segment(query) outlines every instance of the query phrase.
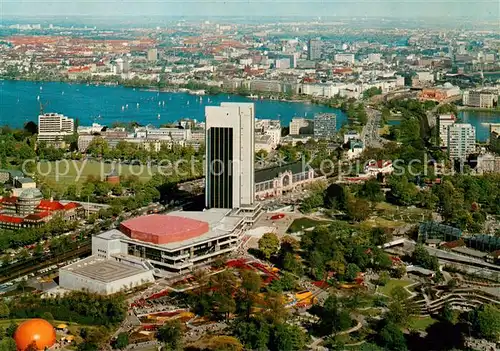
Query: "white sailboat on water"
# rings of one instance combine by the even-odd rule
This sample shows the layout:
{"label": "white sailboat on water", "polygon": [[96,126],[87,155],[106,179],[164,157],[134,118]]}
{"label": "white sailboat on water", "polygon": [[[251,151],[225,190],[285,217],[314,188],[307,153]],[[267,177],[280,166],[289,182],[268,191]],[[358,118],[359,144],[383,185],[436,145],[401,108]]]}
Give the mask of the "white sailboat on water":
{"label": "white sailboat on water", "polygon": [[158,120],[160,120],[160,114],[158,114],[157,117]]}
{"label": "white sailboat on water", "polygon": [[136,107],[139,108],[139,103],[138,104],[137,102]]}

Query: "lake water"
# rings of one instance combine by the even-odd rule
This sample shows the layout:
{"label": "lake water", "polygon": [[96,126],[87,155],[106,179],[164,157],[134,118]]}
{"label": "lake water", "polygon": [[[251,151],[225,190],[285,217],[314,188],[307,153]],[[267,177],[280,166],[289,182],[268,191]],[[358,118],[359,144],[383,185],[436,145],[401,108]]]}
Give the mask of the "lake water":
{"label": "lake water", "polygon": [[328,112],[337,114],[337,125],[338,129],[346,120],[345,114],[340,110],[312,104],[262,100],[258,101],[239,96],[223,94],[201,97],[184,93],[157,92],[114,86],[97,86],[81,84],[60,83],[56,82],[44,83],[21,81],[0,81],[0,125],[9,125],[15,127],[20,127],[26,122],[31,120],[36,121],[40,110],[40,102],[47,105],[43,108],[45,112],[58,112],[72,118],[79,118],[81,125],[89,125],[94,122],[109,126],[114,122],[128,122],[135,121],[141,124],[152,124],[157,126],[185,118],[191,118],[203,122],[205,106],[212,105],[218,105],[222,102],[255,102],[256,118],[264,118],[281,119],[283,125],[287,127],[293,116],[313,118],[314,114],[322,112]]}
{"label": "lake water", "polygon": [[466,123],[470,123],[476,127],[476,138],[481,141],[486,141],[489,137],[489,124],[494,123],[500,123],[500,112],[497,111],[493,112],[466,111],[465,111],[459,111],[458,116],[461,122]]}
{"label": "lake water", "polygon": [[[114,122],[137,122],[141,124],[152,124],[157,126],[184,118],[190,118],[204,121],[204,107],[208,105],[218,105],[222,102],[255,102],[256,118],[264,118],[281,119],[283,126],[287,126],[294,116],[313,118],[315,113],[328,112],[337,114],[337,129],[347,120],[345,114],[340,110],[314,104],[274,101],[257,101],[239,96],[223,94],[200,97],[184,93],[157,92],[114,86],[99,86],[53,82],[47,83],[20,81],[0,81],[0,125],[9,125],[13,127],[21,127],[26,122],[31,120],[36,121],[40,110],[40,102],[45,105],[44,112],[58,112],[72,118],[79,118],[81,125],[89,125],[93,122],[111,126]],[[473,124],[476,128],[477,138],[482,141],[488,139],[489,123],[500,123],[500,112],[488,112],[460,111],[458,117],[464,122]]]}

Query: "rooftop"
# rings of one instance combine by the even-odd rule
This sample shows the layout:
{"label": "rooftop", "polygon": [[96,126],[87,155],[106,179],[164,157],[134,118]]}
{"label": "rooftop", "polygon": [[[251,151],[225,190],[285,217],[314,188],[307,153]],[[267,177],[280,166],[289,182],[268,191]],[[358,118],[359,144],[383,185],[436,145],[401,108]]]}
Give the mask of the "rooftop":
{"label": "rooftop", "polygon": [[[174,211],[164,216],[184,217],[184,218],[198,221],[202,221],[208,224],[209,230],[202,234],[203,235],[196,236],[179,241],[173,241],[161,244],[146,242],[156,246],[160,246],[169,250],[176,250],[183,247],[188,247],[200,242],[227,235],[235,231],[238,226],[243,219],[243,215],[230,215],[231,210],[225,209],[210,209],[203,211]],[[121,239],[125,239],[145,242],[136,238],[131,238],[118,230],[114,229],[98,234],[99,238],[107,240]]]}
{"label": "rooftop", "polygon": [[124,264],[117,261],[98,258],[95,256],[91,256],[76,262],[60,269],[67,271],[101,282],[108,283],[130,277],[143,272],[142,269]]}
{"label": "rooftop", "polygon": [[152,214],[138,217],[127,220],[121,223],[120,230],[132,238],[137,240],[144,241],[156,244],[166,244],[174,242],[182,241],[202,235],[208,231],[209,227],[208,223],[197,219],[188,218],[183,216],[169,215],[164,215]]}
{"label": "rooftop", "polygon": [[300,173],[304,172],[308,170],[307,166],[303,165],[302,161],[296,161],[298,162],[291,163],[281,166],[273,167],[257,170],[255,172],[255,183],[259,183],[271,180],[275,178],[280,174],[285,172],[290,171],[294,174]]}

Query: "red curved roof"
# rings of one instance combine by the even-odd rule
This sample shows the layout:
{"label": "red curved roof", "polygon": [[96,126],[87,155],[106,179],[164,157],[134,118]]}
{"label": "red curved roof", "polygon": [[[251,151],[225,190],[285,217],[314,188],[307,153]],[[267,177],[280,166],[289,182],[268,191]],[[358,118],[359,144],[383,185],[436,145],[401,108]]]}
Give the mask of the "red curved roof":
{"label": "red curved roof", "polygon": [[165,244],[187,240],[203,235],[209,231],[209,226],[206,222],[190,219],[178,216],[152,214],[135,218],[125,221],[120,224],[120,230],[125,234],[133,239],[147,242],[155,244]]}

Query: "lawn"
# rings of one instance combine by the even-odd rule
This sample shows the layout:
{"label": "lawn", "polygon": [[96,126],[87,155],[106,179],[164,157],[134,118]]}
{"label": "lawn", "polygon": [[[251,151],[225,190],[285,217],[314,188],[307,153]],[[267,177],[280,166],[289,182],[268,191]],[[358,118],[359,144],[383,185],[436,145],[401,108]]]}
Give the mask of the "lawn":
{"label": "lawn", "polygon": [[379,217],[397,223],[405,222],[408,223],[414,223],[422,221],[426,219],[430,215],[431,211],[429,210],[413,207],[405,207],[393,205],[386,202],[379,202],[375,207],[375,214]]}
{"label": "lawn", "polygon": [[424,331],[431,325],[437,322],[438,321],[430,317],[414,317],[410,319],[409,325],[409,329]]}
{"label": "lawn", "polygon": [[291,233],[301,231],[306,229],[315,227],[319,225],[326,225],[331,224],[331,221],[323,220],[317,220],[305,217],[300,217],[302,218],[295,219],[291,224],[287,230],[287,232]]}
{"label": "lawn", "polygon": [[[384,286],[379,287],[378,292],[379,292],[387,296],[390,296],[390,292],[396,287],[399,286],[404,287],[409,285],[413,282],[406,280],[391,279],[388,283]],[[410,296],[409,292],[408,294],[408,298]]]}
{"label": "lawn", "polygon": [[[113,171],[113,165],[109,163],[85,160],[84,161],[70,160],[65,160],[58,162],[41,162],[37,164],[37,173],[48,180],[53,181],[58,183],[71,184],[75,182],[84,182],[88,176],[93,176],[104,180],[106,175]],[[150,179],[152,175],[157,172],[157,166],[151,166],[129,165],[124,164],[120,165],[116,165],[115,172],[123,176],[128,175],[137,175],[141,180],[146,181]]]}

